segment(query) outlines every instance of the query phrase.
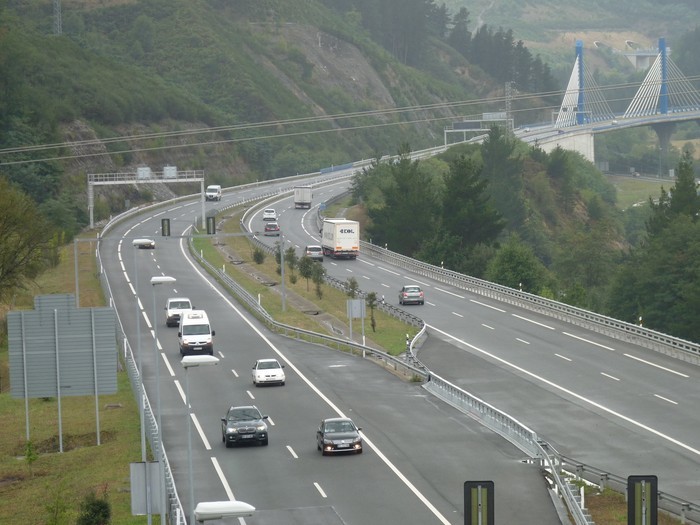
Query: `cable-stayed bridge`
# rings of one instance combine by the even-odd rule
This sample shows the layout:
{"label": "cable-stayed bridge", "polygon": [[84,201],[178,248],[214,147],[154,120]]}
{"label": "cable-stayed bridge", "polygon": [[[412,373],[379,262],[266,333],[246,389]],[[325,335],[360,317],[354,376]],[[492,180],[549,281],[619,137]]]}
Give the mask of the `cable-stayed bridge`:
{"label": "cable-stayed bridge", "polygon": [[585,67],[582,41],[577,41],[574,67],[561,105],[551,125],[521,129],[516,132],[519,138],[531,144],[537,143],[542,149],[549,152],[557,147],[577,151],[591,161],[595,162],[594,141],[595,134],[623,128],[642,126],[651,126],[657,134],[661,150],[666,151],[677,123],[683,121],[700,120],[700,94],[668,56],[664,38],[659,40],[658,53],[644,80],[624,112],[615,114],[603,95],[603,91],[596,83],[591,72]]}

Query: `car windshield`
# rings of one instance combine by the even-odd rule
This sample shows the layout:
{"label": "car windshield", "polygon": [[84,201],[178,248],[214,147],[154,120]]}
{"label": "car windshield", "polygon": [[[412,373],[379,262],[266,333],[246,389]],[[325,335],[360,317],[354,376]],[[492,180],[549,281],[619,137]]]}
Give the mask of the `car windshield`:
{"label": "car windshield", "polygon": [[229,412],[228,417],[228,421],[242,421],[249,420],[260,419],[260,415],[259,412],[253,409],[240,409]]}
{"label": "car windshield", "polygon": [[351,422],[347,421],[337,421],[333,422],[326,423],[325,428],[325,433],[331,433],[350,432],[354,431],[354,426]]}
{"label": "car windshield", "polygon": [[170,305],[170,309],[187,309],[191,308],[190,303],[185,301],[181,301],[177,302],[171,302]]}
{"label": "car windshield", "polygon": [[416,293],[420,292],[420,288],[416,286],[408,286],[410,287],[405,287],[404,291],[410,293]]}
{"label": "car windshield", "polygon": [[209,334],[209,325],[204,324],[202,325],[185,325],[182,330],[183,335],[202,335]]}
{"label": "car windshield", "polygon": [[262,361],[264,362],[259,362],[258,367],[258,369],[275,369],[280,368],[279,362],[275,361]]}

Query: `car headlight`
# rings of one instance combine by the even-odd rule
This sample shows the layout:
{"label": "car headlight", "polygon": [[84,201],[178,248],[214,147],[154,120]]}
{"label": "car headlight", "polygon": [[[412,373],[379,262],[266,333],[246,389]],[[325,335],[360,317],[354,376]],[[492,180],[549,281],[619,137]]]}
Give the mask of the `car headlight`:
{"label": "car headlight", "polygon": [[234,434],[238,433],[238,429],[234,427],[235,428],[227,428],[226,432],[228,433],[226,434]]}
{"label": "car headlight", "polygon": [[265,431],[267,428],[265,424],[261,423],[256,425],[256,430],[261,431]]}

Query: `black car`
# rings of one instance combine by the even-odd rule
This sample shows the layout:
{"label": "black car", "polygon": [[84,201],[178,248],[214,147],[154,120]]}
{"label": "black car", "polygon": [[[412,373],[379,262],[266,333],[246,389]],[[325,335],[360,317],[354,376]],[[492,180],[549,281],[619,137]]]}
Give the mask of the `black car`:
{"label": "black car", "polygon": [[321,451],[323,455],[338,453],[350,452],[360,454],[362,453],[363,442],[360,433],[361,428],[357,427],[351,419],[347,418],[329,418],[321,421],[317,433],[317,449]]}
{"label": "black car", "polygon": [[227,448],[237,444],[254,443],[259,443],[264,446],[268,445],[268,427],[265,421],[269,418],[260,412],[256,406],[233,406],[229,408],[226,417],[222,418],[222,440],[225,444]]}

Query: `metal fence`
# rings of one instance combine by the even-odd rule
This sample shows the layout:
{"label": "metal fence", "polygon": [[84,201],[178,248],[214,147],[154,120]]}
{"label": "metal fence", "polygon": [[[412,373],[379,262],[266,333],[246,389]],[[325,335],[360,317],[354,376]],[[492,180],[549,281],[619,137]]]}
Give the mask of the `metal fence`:
{"label": "metal fence", "polygon": [[[185,524],[185,515],[177,491],[174,479],[165,449],[163,448],[155,415],[144,387],[138,364],[118,312],[115,307],[115,313],[117,321],[117,336],[120,349],[120,360],[127,372],[136,399],[143,408],[144,429],[146,438],[155,458],[162,457],[163,461],[165,500],[166,506],[165,513],[170,524],[175,525]],[[101,284],[110,305],[114,306],[114,300],[110,283],[103,266],[100,248],[99,244],[96,253]]]}

